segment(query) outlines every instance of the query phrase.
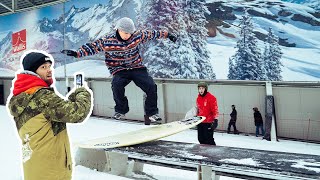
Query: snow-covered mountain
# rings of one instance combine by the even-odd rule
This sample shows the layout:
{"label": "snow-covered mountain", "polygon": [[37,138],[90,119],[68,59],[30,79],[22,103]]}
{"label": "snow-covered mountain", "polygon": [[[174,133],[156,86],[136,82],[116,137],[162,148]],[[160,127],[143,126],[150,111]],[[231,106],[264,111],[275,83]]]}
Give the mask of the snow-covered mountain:
{"label": "snow-covered mountain", "polygon": [[[260,0],[207,0],[207,5],[211,14],[207,15],[209,35],[208,43],[210,48],[218,46],[227,51],[228,56],[219,56],[215,61],[226,63],[217,67],[214,61],[213,66],[213,71],[227,71],[227,63],[230,56],[232,56],[233,48],[238,38],[239,24],[239,20],[245,9],[247,9],[253,20],[255,34],[262,45],[270,26],[274,30],[275,34],[280,38],[280,43],[285,50],[284,56],[288,62],[283,64],[292,66],[286,67],[289,73],[283,75],[285,80],[295,80],[296,74],[290,78],[293,73],[303,74],[309,81],[308,77],[313,77],[310,79],[320,79],[320,74],[318,70],[320,69],[320,59],[297,59],[292,52],[300,50],[304,52],[309,52],[305,56],[320,57],[320,11],[304,5],[290,3],[279,0],[264,1]],[[144,0],[118,0],[116,1],[110,1],[105,4],[90,4],[90,6],[83,8],[78,8],[76,3],[57,19],[44,18],[28,31],[27,49],[38,49],[45,50],[52,54],[55,58],[57,66],[67,63],[75,62],[74,60],[65,56],[60,53],[60,49],[75,49],[84,43],[92,41],[111,31],[116,20],[125,16],[131,17],[137,23],[136,17],[139,11],[143,9]],[[19,58],[21,53],[11,55],[11,37],[12,31],[6,37],[0,40],[0,52],[1,62],[0,67],[15,70],[19,68]],[[103,60],[103,54],[83,59],[92,59]],[[221,75],[217,74],[217,79],[227,79],[225,72]],[[213,57],[217,58],[217,53],[216,49],[210,49]]]}
{"label": "snow-covered mountain", "polygon": [[[94,40],[104,35],[110,31],[115,21],[123,16],[134,17],[137,15],[137,11],[141,8],[141,1],[139,0],[132,1],[128,0],[120,0],[116,1],[111,1],[106,4],[95,4],[91,7],[87,8],[78,8],[74,5],[57,19],[50,20],[46,17],[41,20],[34,26],[28,29],[27,30],[27,49],[37,49],[44,50],[50,53],[54,56],[56,62],[56,66],[59,66],[65,63],[73,62],[72,58],[67,57],[59,52],[62,49],[77,49],[83,44]],[[19,67],[19,57],[23,54],[21,53],[11,54],[11,37],[12,31],[4,39],[0,39],[0,57],[3,57],[0,66],[1,67],[17,70]],[[99,56],[89,57],[91,58],[102,59],[103,55],[101,53]],[[65,24],[65,39],[63,38],[64,30],[64,22]],[[12,60],[15,64],[11,63]]]}
{"label": "snow-covered mountain", "polygon": [[208,1],[207,5],[211,13],[211,14],[207,16],[209,33],[209,36],[214,37],[217,32],[229,37],[237,37],[239,29],[239,20],[246,9],[251,16],[254,24],[254,30],[256,35],[260,40],[264,41],[269,27],[272,27],[276,34],[280,39],[280,45],[291,47],[297,47],[310,48],[319,47],[320,43],[319,32],[320,34],[320,12],[308,7],[296,4],[288,3],[274,0],[272,1],[262,1],[258,0],[230,2],[229,0],[224,0],[220,1]]}
{"label": "snow-covered mountain", "polygon": [[11,41],[12,37],[12,32],[9,32],[4,38],[0,40],[0,54],[1,54],[0,68],[2,68],[12,70],[16,70],[16,67],[19,67],[19,61],[15,61],[21,56],[21,53],[12,54],[11,52],[12,50],[12,45]]}
{"label": "snow-covered mountain", "polygon": [[282,0],[282,1],[294,3],[305,5],[313,8],[317,10],[320,10],[320,1],[318,0]]}

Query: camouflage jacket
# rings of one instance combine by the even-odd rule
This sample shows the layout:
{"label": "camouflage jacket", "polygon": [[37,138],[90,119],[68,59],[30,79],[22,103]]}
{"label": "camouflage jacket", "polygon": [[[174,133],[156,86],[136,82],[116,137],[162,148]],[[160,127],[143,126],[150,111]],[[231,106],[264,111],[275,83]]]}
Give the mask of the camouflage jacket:
{"label": "camouflage jacket", "polygon": [[91,94],[84,88],[79,88],[68,97],[68,101],[58,96],[52,88],[40,86],[34,86],[29,88],[26,83],[21,93],[17,94],[15,89],[17,89],[20,83],[26,81],[41,81],[40,78],[32,75],[18,74],[14,86],[14,95],[10,98],[8,106],[10,113],[13,117],[20,137],[22,142],[23,150],[23,164],[25,180],[34,179],[71,179],[72,164],[71,160],[70,145],[66,127],[66,123],[78,123],[83,121],[88,116],[91,106]]}

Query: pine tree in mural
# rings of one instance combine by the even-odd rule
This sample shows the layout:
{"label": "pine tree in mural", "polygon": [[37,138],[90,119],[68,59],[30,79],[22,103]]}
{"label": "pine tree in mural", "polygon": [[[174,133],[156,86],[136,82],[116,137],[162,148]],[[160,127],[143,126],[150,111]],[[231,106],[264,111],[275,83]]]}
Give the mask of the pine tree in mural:
{"label": "pine tree in mural", "polygon": [[211,14],[206,5],[206,0],[196,0],[198,1],[190,0],[186,1],[182,1],[182,6],[187,17],[188,22],[186,22],[188,35],[190,38],[195,56],[195,60],[197,64],[196,69],[197,67],[198,72],[203,72],[199,75],[201,79],[215,79],[215,75],[213,72],[212,66],[210,62],[210,58],[206,40],[207,40],[208,32],[207,28],[204,26],[208,23],[204,14]]}
{"label": "pine tree in mural", "polygon": [[237,75],[236,77],[235,65],[233,61],[233,58],[229,58],[229,68],[228,79],[236,79]]}
{"label": "pine tree in mural", "polygon": [[[201,9],[195,11],[195,8],[204,8],[201,4],[199,6],[191,5],[194,9],[190,11],[191,7],[190,3],[183,0],[163,0],[159,1],[155,1],[150,1],[145,8],[147,17],[146,20],[147,28],[152,29],[165,29],[172,33],[176,34],[178,36],[178,40],[174,43],[167,41],[155,41],[149,44],[145,51],[144,56],[146,65],[149,71],[154,77],[169,78],[187,78],[198,79],[200,78],[211,79],[215,78],[209,59],[208,51],[206,48],[205,35],[198,32],[203,29],[196,27],[191,27],[197,25],[191,19],[190,13],[198,12],[199,16],[195,15],[193,17],[200,21],[201,14]],[[201,20],[198,26],[202,24],[204,28],[205,17],[203,16],[204,20]],[[191,37],[189,30],[194,34]],[[196,38],[202,38],[197,40]]]}
{"label": "pine tree in mural", "polygon": [[[202,73],[198,71],[197,64],[195,56],[195,52],[193,49],[191,40],[186,30],[187,29],[187,25],[185,22],[184,16],[181,14],[175,17],[178,23],[177,25],[180,31],[177,32],[179,37],[179,39],[175,44],[175,48],[169,49],[170,53],[172,56],[170,57],[171,61],[176,62],[175,66],[173,66],[174,68],[172,69],[174,74],[173,78],[190,78],[195,79],[193,78],[199,79],[200,77],[200,73]],[[170,68],[172,67],[167,67]]]}
{"label": "pine tree in mural", "polygon": [[[175,60],[171,55],[171,49],[175,49],[176,45],[168,40],[159,40],[148,43],[144,49],[144,61],[150,73],[153,77],[168,78],[174,77],[177,74],[176,69],[180,62]],[[178,12],[178,5],[175,1],[167,0],[156,0],[147,2],[145,7],[142,13],[146,16],[144,25],[148,29],[163,30],[167,30],[176,34],[177,30],[175,27],[177,23],[176,17]]]}
{"label": "pine tree in mural", "polygon": [[227,76],[229,77],[233,77],[238,80],[265,80],[265,73],[264,64],[261,59],[261,55],[259,47],[257,45],[257,39],[253,32],[253,25],[251,21],[251,18],[246,11],[242,17],[241,22],[240,38],[236,46],[237,49],[236,54],[231,57],[230,61],[234,63],[234,71],[229,69],[229,73],[234,73]]}
{"label": "pine tree in mural", "polygon": [[281,67],[282,66],[281,60],[282,54],[280,46],[278,42],[278,37],[273,33],[272,28],[269,28],[269,32],[266,41],[265,48],[263,56],[263,60],[265,65],[266,75],[266,79],[272,81],[280,81],[282,80],[281,71],[282,73]]}

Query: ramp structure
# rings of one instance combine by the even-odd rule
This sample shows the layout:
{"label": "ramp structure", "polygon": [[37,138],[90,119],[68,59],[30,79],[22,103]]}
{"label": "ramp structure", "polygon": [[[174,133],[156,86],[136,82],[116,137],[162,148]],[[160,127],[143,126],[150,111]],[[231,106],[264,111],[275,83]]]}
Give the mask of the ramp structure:
{"label": "ramp structure", "polygon": [[76,158],[76,164],[118,175],[129,176],[133,172],[143,172],[143,163],[153,164],[163,166],[181,169],[194,170],[198,171],[198,179],[219,179],[219,175],[249,179],[320,179],[320,156],[312,155],[267,151],[229,147],[205,145],[178,142],[162,141],[155,141],[133,146],[102,150],[86,149],[79,148]]}

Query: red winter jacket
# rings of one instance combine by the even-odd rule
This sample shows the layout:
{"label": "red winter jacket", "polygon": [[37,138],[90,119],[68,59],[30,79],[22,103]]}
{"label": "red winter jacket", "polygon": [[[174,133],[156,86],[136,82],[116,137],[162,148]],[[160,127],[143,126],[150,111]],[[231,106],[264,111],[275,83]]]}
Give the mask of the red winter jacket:
{"label": "red winter jacket", "polygon": [[218,107],[216,98],[211,93],[207,92],[208,93],[204,96],[203,97],[199,94],[197,99],[196,101],[198,109],[198,116],[204,116],[207,118],[201,123],[212,123],[214,119],[217,119],[218,117]]}

